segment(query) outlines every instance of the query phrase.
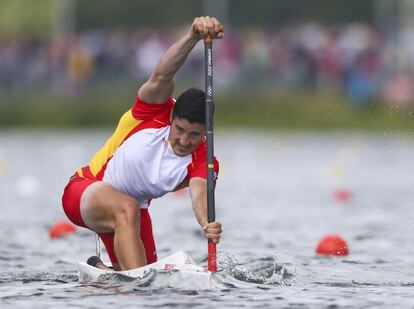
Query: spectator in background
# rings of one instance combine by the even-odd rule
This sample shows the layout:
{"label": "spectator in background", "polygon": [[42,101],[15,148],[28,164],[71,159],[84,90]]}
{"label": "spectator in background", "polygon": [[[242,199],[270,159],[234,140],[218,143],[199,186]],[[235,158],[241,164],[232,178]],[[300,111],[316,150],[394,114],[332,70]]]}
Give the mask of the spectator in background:
{"label": "spectator in background", "polygon": [[78,46],[74,46],[69,52],[67,62],[67,74],[72,85],[79,91],[85,83],[89,80],[93,73],[94,68],[94,64],[92,56],[87,50],[79,48]]}
{"label": "spectator in background", "polygon": [[[395,44],[371,25],[351,23],[333,27],[315,23],[300,23],[269,30],[254,28],[237,29],[220,46],[216,46],[215,68],[218,72],[216,84],[219,88],[237,85],[247,90],[247,86],[269,85],[273,88],[315,91],[326,93],[332,92],[344,95],[358,106],[363,106],[382,97],[391,102],[408,106],[413,100],[413,95],[408,86],[414,73],[414,44],[410,43],[407,33],[403,36],[403,44]],[[78,91],[93,83],[122,81],[129,77],[144,78],[154,67],[157,60],[169,44],[163,30],[151,31],[141,29],[134,32],[98,30],[44,40],[32,38],[0,40],[0,89],[7,89],[9,93],[41,87],[50,86],[54,89],[66,89],[74,84]],[[202,48],[197,48],[182,69],[185,76],[194,81],[196,69],[201,65],[203,54]],[[396,59],[402,63],[396,63]]]}

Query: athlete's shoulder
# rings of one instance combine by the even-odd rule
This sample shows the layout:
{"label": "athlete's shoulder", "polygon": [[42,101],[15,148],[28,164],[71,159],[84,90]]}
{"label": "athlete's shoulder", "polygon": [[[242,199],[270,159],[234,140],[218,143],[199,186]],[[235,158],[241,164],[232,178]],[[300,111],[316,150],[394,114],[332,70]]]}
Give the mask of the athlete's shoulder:
{"label": "athlete's shoulder", "polygon": [[170,97],[167,102],[159,104],[152,104],[151,102],[147,102],[143,100],[138,96],[137,96],[136,100],[131,110],[133,117],[140,120],[148,120],[152,119],[156,117],[159,121],[168,121],[170,117],[170,113],[174,105],[175,101],[173,97]]}

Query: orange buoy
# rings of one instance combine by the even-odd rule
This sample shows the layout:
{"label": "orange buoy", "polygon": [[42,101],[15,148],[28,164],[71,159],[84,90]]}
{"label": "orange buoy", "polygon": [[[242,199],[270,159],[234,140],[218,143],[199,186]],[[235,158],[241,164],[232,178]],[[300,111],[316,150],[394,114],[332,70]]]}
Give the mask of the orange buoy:
{"label": "orange buoy", "polygon": [[316,249],[316,253],[321,255],[340,256],[345,256],[349,254],[349,249],[347,243],[342,237],[338,235],[328,234],[321,239]]}
{"label": "orange buoy", "polygon": [[74,233],[76,230],[76,226],[70,222],[66,220],[62,220],[55,223],[49,230],[49,235],[51,239],[53,239],[65,236]]}
{"label": "orange buoy", "polygon": [[334,198],[338,201],[344,203],[346,203],[350,201],[351,197],[351,193],[349,190],[342,188],[343,189],[338,189],[334,191]]}

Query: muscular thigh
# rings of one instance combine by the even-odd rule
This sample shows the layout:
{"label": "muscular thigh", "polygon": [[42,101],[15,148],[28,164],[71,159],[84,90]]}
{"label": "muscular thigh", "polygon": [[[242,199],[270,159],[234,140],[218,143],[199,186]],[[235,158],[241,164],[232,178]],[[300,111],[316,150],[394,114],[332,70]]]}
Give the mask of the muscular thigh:
{"label": "muscular thigh", "polygon": [[80,209],[83,220],[87,227],[99,233],[106,233],[114,231],[114,227],[116,211],[118,210],[123,201],[133,199],[132,197],[118,191],[108,184],[104,182],[99,181],[88,186],[82,195],[80,203]]}

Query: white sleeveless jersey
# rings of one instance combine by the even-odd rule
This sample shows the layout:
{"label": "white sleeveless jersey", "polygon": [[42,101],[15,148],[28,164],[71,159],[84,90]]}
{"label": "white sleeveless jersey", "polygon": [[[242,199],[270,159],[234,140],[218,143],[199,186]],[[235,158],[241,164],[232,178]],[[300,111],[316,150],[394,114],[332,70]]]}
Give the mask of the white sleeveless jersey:
{"label": "white sleeveless jersey", "polygon": [[175,154],[168,141],[168,137],[170,130],[170,126],[157,129],[145,129],[138,132],[132,136],[127,140],[116,150],[108,164],[104,173],[103,181],[110,183],[116,189],[136,198],[142,208],[148,207],[148,201],[154,198],[158,198],[175,189],[183,182],[187,175],[187,166],[191,163],[192,159],[191,154],[184,157],[180,157]]}
{"label": "white sleeveless jersey", "polygon": [[[142,208],[147,208],[151,199],[160,197],[174,190],[188,185],[188,181],[194,177],[207,178],[206,144],[204,140],[192,154],[182,157],[176,155],[168,142],[168,137],[170,130],[170,112],[174,105],[173,97],[165,104],[150,104],[137,98],[135,105],[122,116],[114,133],[105,144],[93,157],[88,165],[78,170],[78,176],[101,180],[110,184],[117,190],[135,198]],[[218,172],[218,162],[214,157],[214,168],[217,175]]]}

